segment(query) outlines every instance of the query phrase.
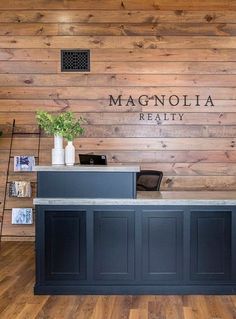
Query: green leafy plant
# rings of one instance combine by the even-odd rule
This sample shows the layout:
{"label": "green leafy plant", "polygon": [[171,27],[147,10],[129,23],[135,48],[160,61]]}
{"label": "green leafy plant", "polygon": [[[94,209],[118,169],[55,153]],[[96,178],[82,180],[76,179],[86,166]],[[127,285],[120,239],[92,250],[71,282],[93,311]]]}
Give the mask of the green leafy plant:
{"label": "green leafy plant", "polygon": [[71,112],[66,112],[64,113],[63,114],[63,131],[62,136],[68,140],[66,141],[73,141],[73,139],[83,134],[84,132],[84,128],[80,125],[86,121],[81,117],[77,119],[73,113]]}
{"label": "green leafy plant", "polygon": [[59,135],[65,137],[68,141],[72,141],[75,137],[79,136],[84,133],[84,129],[81,125],[86,121],[81,117],[77,119],[73,113],[71,112],[65,112],[58,114],[51,114],[45,111],[41,111],[37,111],[36,116],[37,121],[39,125],[45,132],[46,133],[52,135]]}

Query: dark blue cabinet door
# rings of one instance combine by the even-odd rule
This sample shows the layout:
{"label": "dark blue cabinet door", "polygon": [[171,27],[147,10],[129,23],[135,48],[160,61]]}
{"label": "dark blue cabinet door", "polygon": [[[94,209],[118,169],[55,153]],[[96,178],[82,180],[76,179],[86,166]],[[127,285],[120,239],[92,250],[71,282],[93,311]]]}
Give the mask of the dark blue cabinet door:
{"label": "dark blue cabinet door", "polygon": [[46,280],[71,280],[75,279],[78,280],[85,279],[86,275],[85,267],[86,261],[86,256],[85,247],[86,243],[85,234],[85,212],[81,211],[72,212],[70,211],[45,211],[45,274]]}
{"label": "dark blue cabinet door", "polygon": [[195,211],[191,213],[191,225],[190,229],[191,233],[191,240],[190,244],[191,254],[191,280],[202,280],[206,281],[217,280],[229,280],[231,275],[231,211],[222,212],[224,211]]}
{"label": "dark blue cabinet door", "polygon": [[126,210],[114,210],[106,211],[94,211],[94,276],[96,280],[108,280],[112,281],[129,280],[134,279],[134,211]]}
{"label": "dark blue cabinet door", "polygon": [[144,280],[149,280],[156,283],[163,281],[178,281],[182,279],[183,265],[183,211],[173,211],[143,210],[142,215],[142,275]]}

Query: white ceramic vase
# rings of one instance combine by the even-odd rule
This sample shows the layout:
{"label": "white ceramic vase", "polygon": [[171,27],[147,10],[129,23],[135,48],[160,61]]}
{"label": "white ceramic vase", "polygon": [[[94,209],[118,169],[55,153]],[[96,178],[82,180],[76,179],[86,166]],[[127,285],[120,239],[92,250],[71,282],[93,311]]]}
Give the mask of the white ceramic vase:
{"label": "white ceramic vase", "polygon": [[74,165],[75,163],[75,148],[72,141],[68,141],[68,143],[66,147],[65,148],[65,164],[69,166],[70,165]]}
{"label": "white ceramic vase", "polygon": [[65,163],[65,152],[63,146],[63,137],[59,135],[54,135],[54,148],[52,150],[52,165],[64,165]]}

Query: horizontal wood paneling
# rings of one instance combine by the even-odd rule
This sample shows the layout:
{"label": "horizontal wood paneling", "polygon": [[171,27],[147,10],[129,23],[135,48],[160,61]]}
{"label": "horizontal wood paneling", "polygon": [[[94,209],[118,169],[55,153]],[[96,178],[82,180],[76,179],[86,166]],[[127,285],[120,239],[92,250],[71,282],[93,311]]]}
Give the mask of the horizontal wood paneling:
{"label": "horizontal wood paneling", "polygon": [[[107,86],[108,87],[95,87],[91,88],[70,86],[70,87],[47,87],[0,87],[0,98],[5,99],[34,99],[84,99],[87,95],[89,99],[101,100],[105,100],[109,99],[109,95],[113,95],[115,98],[122,94],[122,98],[127,99],[132,95],[137,98],[141,95],[153,96],[155,94],[160,96],[165,95],[167,100],[170,95],[178,95],[183,101],[183,95],[187,95],[188,99],[194,100],[196,105],[196,95],[200,95],[201,100],[203,100],[202,105],[206,104],[206,101],[209,96],[214,94],[215,99],[224,100],[225,98],[232,99],[236,98],[236,87],[217,88],[217,89],[210,87],[179,87],[175,89],[172,87],[151,87],[153,86],[145,87],[120,87],[116,88]],[[174,99],[174,103],[176,99]]]}
{"label": "horizontal wood paneling", "polygon": [[[75,141],[76,149],[76,161],[80,160],[77,154],[90,152],[107,154],[109,163],[139,163],[143,169],[155,169],[164,171],[164,178],[161,186],[162,190],[236,190],[236,85],[236,0],[209,0],[205,1],[171,0],[113,0],[96,1],[52,0],[10,0],[0,3],[0,129],[4,131],[4,137],[0,139],[0,203],[0,224],[2,219],[3,205],[10,141],[11,123],[16,119],[16,132],[38,132],[35,117],[35,110],[42,109],[54,112],[66,110],[74,111],[77,116],[83,116],[87,121],[84,125],[86,130],[84,135]],[[13,172],[13,155],[38,155],[38,139],[36,135],[18,135],[13,140],[8,181],[21,180],[32,181],[34,194],[36,190],[36,174]],[[60,73],[60,49],[66,48],[91,49],[91,71],[87,73]],[[4,238],[31,238],[34,234],[34,226],[11,225],[11,207],[32,206],[32,199],[21,199],[7,197],[3,223]],[[182,98],[178,106],[171,106],[167,100],[164,106],[154,107],[151,99],[149,106],[138,105],[137,98],[141,95],[188,95],[191,107],[182,106]],[[50,164],[51,158],[52,138],[42,133],[39,160],[40,164]],[[124,98],[133,95],[136,106],[117,106],[109,107],[109,94],[116,96],[122,94]],[[205,107],[203,101],[210,94],[214,101],[214,107]],[[202,107],[193,107],[196,94],[200,96]],[[175,113],[176,121],[171,120],[169,113]],[[177,119],[179,113],[184,113],[182,120]],[[164,120],[164,112],[169,116],[169,120]],[[144,113],[143,117],[140,121],[140,112]],[[157,113],[161,118],[154,119]]]}
{"label": "horizontal wood paneling", "polygon": [[4,216],[2,232],[2,236],[34,236],[35,233],[35,229],[34,224],[30,225],[15,225],[11,224],[11,210],[5,210],[4,212]]}
{"label": "horizontal wood paneling", "polygon": [[59,71],[57,62],[53,62],[41,61],[25,62],[1,61],[0,64],[0,73],[33,73],[31,72],[38,73],[57,73],[57,71]]}
{"label": "horizontal wood paneling", "polygon": [[90,8],[90,10],[62,10],[64,11],[56,10],[23,10],[21,9],[16,11],[14,10],[9,11],[0,9],[0,23],[15,23],[19,24],[24,23],[57,23],[60,25],[67,23],[84,23],[88,25],[96,23],[134,23],[138,24],[155,23],[198,23],[205,24],[226,23],[235,24],[235,13],[229,10],[225,10],[220,11],[213,7],[209,10],[205,11],[193,10],[195,11],[187,10],[184,11],[180,10],[165,10],[164,12],[161,10],[143,10],[139,11],[135,10],[113,10],[109,9],[103,10],[94,10]]}
{"label": "horizontal wood paneling", "polygon": [[[40,86],[45,86],[49,87],[60,86],[69,86],[73,83],[74,86],[79,87],[83,86],[88,87],[96,85],[96,87],[107,87],[118,86],[118,87],[126,85],[132,87],[150,87],[150,81],[153,86],[157,86],[157,92],[162,90],[161,87],[167,87],[171,84],[176,86],[191,87],[189,86],[200,87],[222,87],[222,82],[226,86],[234,86],[236,82],[236,75],[227,75],[223,74],[215,76],[211,74],[207,75],[200,75],[196,74],[194,75],[184,74],[180,75],[178,74],[174,76],[167,74],[159,75],[161,74],[110,74],[60,74],[62,73],[54,74],[39,74],[32,73],[28,74],[0,74],[0,87],[21,86],[29,87]],[[36,65],[34,72],[36,72],[38,66]],[[188,94],[188,89],[185,90]]]}
{"label": "horizontal wood paneling", "polygon": [[[149,113],[143,113],[141,121],[139,113],[124,113],[119,112],[117,116],[114,116],[114,113],[96,113],[79,113],[76,115],[85,116],[88,124],[93,125],[117,125],[121,124],[134,125],[132,124],[141,125],[146,125],[148,124],[153,126],[160,125],[199,125],[199,121],[201,121],[201,125],[236,125],[236,113],[207,113],[203,118],[201,113],[188,113],[184,114],[181,121],[178,113],[173,113],[175,120],[172,120],[172,115],[165,115],[169,119],[164,121],[165,113],[161,112],[158,113],[158,119],[156,113],[150,113],[152,115],[148,115]],[[0,124],[11,123],[13,118],[17,118],[18,124],[36,124],[35,113],[0,113]],[[3,143],[7,143],[5,140]],[[156,111],[158,112],[158,108]]]}
{"label": "horizontal wood paneling", "polygon": [[[139,151],[148,150],[213,150],[229,150],[233,149],[236,145],[236,139],[218,138],[183,138],[179,139],[175,138],[147,138],[127,138],[123,139],[117,138],[108,138],[104,139],[92,138],[85,138],[81,139],[75,139],[75,145],[78,150],[89,150],[93,149],[98,151],[107,149],[114,150],[141,150]],[[52,139],[46,138],[42,140],[41,149],[49,149],[52,145]],[[25,140],[22,143],[23,148],[27,149],[29,146],[25,145]],[[19,144],[19,141],[14,142]]]}
{"label": "horizontal wood paneling", "polygon": [[163,172],[165,176],[205,176],[203,175],[210,176],[232,176],[236,175],[236,164],[234,163],[231,164],[227,163],[215,163],[213,166],[212,163],[173,163],[142,163],[141,165],[142,169],[151,169],[164,171]]}
{"label": "horizontal wood paneling", "polygon": [[[186,36],[190,35],[195,36],[195,35],[200,36],[210,36],[208,35],[217,36],[236,36],[236,24],[225,24],[227,23],[218,24],[187,23],[185,24],[171,23],[159,24],[161,23],[144,24],[141,29],[139,24],[116,24],[112,23],[108,24],[66,24],[64,23],[59,26],[58,35],[67,35],[90,36],[94,35],[103,36],[105,35],[110,36],[137,36],[141,35],[146,36],[172,36],[170,35],[179,36]],[[42,27],[36,31],[33,25],[31,28],[32,32],[27,34],[33,35],[41,30],[42,34],[49,35],[53,35],[55,30],[53,27],[47,29]],[[14,35],[13,31],[11,34]]]}
{"label": "horizontal wood paneling", "polygon": [[10,23],[0,23],[0,35],[6,35],[4,36],[15,35],[59,35],[59,29],[58,24],[38,24],[40,23],[34,24],[27,23],[23,24],[15,23],[8,24]]}
{"label": "horizontal wood paneling", "polygon": [[221,137],[236,137],[236,125],[229,126],[209,125],[210,126],[198,125],[189,125],[184,126],[180,125],[164,126],[157,125],[153,126],[149,125],[137,125],[87,125],[84,137],[91,137],[95,136],[100,137],[139,137],[180,137],[178,138],[187,137],[192,137],[190,138],[199,137]]}
{"label": "horizontal wood paneling", "polygon": [[[32,198],[11,198],[7,197],[6,200],[6,204],[5,208],[7,209],[11,209],[15,207],[23,208],[26,207],[28,208],[33,207],[32,202]],[[36,196],[34,192],[34,197]]]}
{"label": "horizontal wood paneling", "polygon": [[[166,150],[222,150],[229,151],[234,149],[236,145],[236,138],[137,138],[104,138],[94,138],[83,138],[75,139],[75,145],[79,151],[81,150],[86,151],[113,150],[122,151],[137,150],[141,151]],[[29,155],[32,150],[37,151],[38,138],[14,138],[12,146],[13,150],[24,150],[24,155]],[[41,138],[40,150],[48,150],[52,148],[53,144],[53,138]],[[10,138],[5,138],[5,143],[9,142]]]}
{"label": "horizontal wood paneling", "polygon": [[166,23],[160,24],[160,22],[148,23],[143,24],[142,29],[140,29],[140,23],[127,23],[123,24],[115,23],[94,23],[90,24],[86,23],[63,23],[59,24],[53,23],[48,24],[44,23],[20,23],[19,22],[10,24],[4,23],[0,23],[0,35],[5,35],[9,36],[14,35],[38,36],[36,35],[61,36],[73,35],[84,36],[151,36],[189,36],[187,35],[196,36],[236,36],[236,27],[234,23],[213,23],[209,24],[197,23]]}
{"label": "horizontal wood paneling", "polygon": [[42,0],[38,0],[33,3],[29,0],[12,0],[7,2],[2,2],[0,5],[0,9],[8,10],[25,9],[29,9],[33,10],[38,9],[53,9],[60,10],[69,9],[92,10],[96,9],[97,10],[125,10],[123,9],[132,10],[166,10],[170,9],[172,10],[187,9],[198,10],[227,9],[231,9],[235,8],[235,1],[233,0],[221,1],[223,0],[210,0],[206,1],[196,0],[192,1],[184,0],[171,1],[167,0],[148,0],[144,1],[136,0],[122,0],[124,1],[116,0],[111,1],[109,0],[103,0],[102,2],[98,2],[95,0],[80,1],[68,0],[63,1],[63,2],[55,0],[48,1]]}
{"label": "horizontal wood paneling", "polygon": [[[151,125],[122,125],[94,125],[83,125],[86,129],[82,137],[93,137],[95,136],[103,138],[112,137],[124,137],[122,138],[131,137],[188,137],[192,138],[197,137],[229,137],[234,138],[236,135],[236,125],[226,125],[228,126],[220,125],[176,125],[169,126]],[[30,125],[22,124],[15,127],[16,132],[20,132],[24,131],[26,132],[37,133],[38,129],[37,125]],[[7,125],[2,127],[4,131],[4,135],[10,137],[10,126]],[[42,131],[42,136],[47,136]],[[6,156],[6,162],[7,160],[7,154]],[[1,168],[1,162],[0,165]]]}
{"label": "horizontal wood paneling", "polygon": [[[91,62],[115,62],[119,61],[124,62],[144,61],[145,62],[156,61],[163,62],[184,61],[182,62],[191,61],[216,61],[220,62],[225,61],[227,62],[232,61],[236,61],[235,54],[235,49],[220,49],[216,48],[210,49],[189,49],[187,50],[182,48],[176,49],[162,49],[156,48],[154,52],[153,49],[144,49],[146,50],[138,49],[106,49],[101,48],[97,49],[91,49]],[[60,57],[60,49],[37,49],[23,48],[19,49],[9,48],[0,48],[0,60],[4,61],[8,60],[15,61],[59,61]]]}
{"label": "horizontal wood paneling", "polygon": [[220,37],[208,36],[181,36],[181,41],[177,41],[179,40],[178,36],[114,36],[74,36],[76,37],[67,36],[0,36],[0,48],[49,48],[78,48],[76,47],[83,48],[118,48],[122,47],[128,49],[146,49],[169,48],[181,48],[185,47],[186,49],[191,48],[212,48],[229,49],[236,48],[235,36],[224,36]]}
{"label": "horizontal wood paneling", "polygon": [[236,176],[198,176],[200,177],[186,176],[177,177],[173,176],[175,177],[165,177],[163,181],[163,185],[162,186],[163,190],[177,189],[182,190],[180,189],[189,190],[194,190],[198,191],[211,190],[211,191],[216,190],[236,190]]}
{"label": "horizontal wood paneling", "polygon": [[[90,74],[127,74],[165,74],[177,75],[180,74],[212,74],[216,75],[227,74],[236,74],[236,62],[187,62],[131,62],[94,62]],[[0,61],[0,73],[15,73],[19,74],[24,73],[60,73],[60,65],[58,62],[38,61],[23,62],[15,61]]]}
{"label": "horizontal wood paneling", "polygon": [[[223,163],[236,163],[236,151],[204,151],[200,150],[194,151],[182,151],[178,150],[172,151],[167,150],[163,152],[164,151],[135,151],[131,150],[127,151],[115,151],[101,150],[100,154],[101,153],[107,154],[109,162],[116,163],[124,163],[126,162],[131,163],[135,162],[140,163],[139,164],[143,162],[148,163],[166,163],[179,163],[183,162],[190,163],[215,163]],[[51,159],[50,153],[45,153],[41,152],[40,159],[40,163],[49,164]],[[78,154],[81,153],[96,153],[96,151],[92,150],[87,151],[77,150]],[[75,159],[78,160],[78,155]]]}
{"label": "horizontal wood paneling", "polygon": [[[0,104],[2,113],[0,113],[1,123],[2,125],[6,121],[15,117],[18,119],[17,126],[21,123],[27,124],[31,122],[35,122],[35,118],[34,114],[27,114],[27,123],[23,120],[26,115],[22,113],[33,113],[39,109],[44,109],[48,111],[54,112],[66,110],[70,110],[77,113],[81,112],[90,113],[109,113],[138,112],[142,111],[151,112],[161,111],[172,112],[179,112],[194,113],[203,112],[203,110],[197,107],[187,107],[182,105],[172,106],[167,102],[164,107],[160,108],[150,105],[149,107],[138,105],[137,100],[135,100],[136,107],[131,106],[125,107],[127,106],[119,107],[120,106],[108,107],[110,100],[84,100],[86,99],[75,100],[55,98],[50,100],[40,99],[22,99],[18,100],[12,99],[1,99]],[[208,107],[204,108],[205,112],[220,112],[232,113],[236,112],[235,100],[214,100],[215,107]],[[191,99],[190,102],[195,103]],[[13,113],[15,114],[8,114]]]}

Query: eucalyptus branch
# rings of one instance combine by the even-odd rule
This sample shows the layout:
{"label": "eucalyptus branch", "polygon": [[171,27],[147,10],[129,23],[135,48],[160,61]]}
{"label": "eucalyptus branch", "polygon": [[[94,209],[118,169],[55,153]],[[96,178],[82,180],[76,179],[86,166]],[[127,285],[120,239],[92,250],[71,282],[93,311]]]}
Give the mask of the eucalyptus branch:
{"label": "eucalyptus branch", "polygon": [[45,132],[46,133],[52,135],[58,135],[62,136],[68,140],[69,141],[71,141],[75,138],[83,134],[84,133],[84,129],[81,125],[86,122],[82,117],[76,118],[73,112],[65,112],[58,114],[54,115],[44,111],[37,111],[36,116],[37,121],[39,125]]}

